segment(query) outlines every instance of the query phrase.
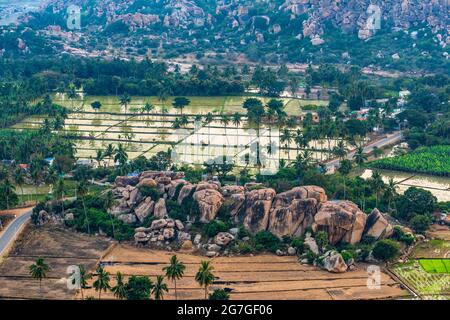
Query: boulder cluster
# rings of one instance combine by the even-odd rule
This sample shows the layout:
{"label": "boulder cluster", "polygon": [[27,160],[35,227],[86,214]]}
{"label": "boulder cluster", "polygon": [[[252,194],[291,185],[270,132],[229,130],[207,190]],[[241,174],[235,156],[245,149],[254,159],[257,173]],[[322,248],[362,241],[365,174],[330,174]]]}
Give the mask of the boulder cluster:
{"label": "boulder cluster", "polygon": [[[381,212],[375,210],[368,216],[360,210],[357,205],[349,201],[329,201],[324,189],[316,186],[300,186],[286,192],[277,194],[274,189],[264,187],[256,183],[249,183],[244,186],[229,185],[223,186],[217,181],[203,181],[193,185],[184,179],[184,172],[174,172],[146,171],[136,176],[128,177],[117,177],[113,191],[117,203],[109,211],[119,219],[129,224],[143,223],[148,216],[154,219],[150,228],[140,228],[136,230],[135,240],[139,243],[176,240],[190,241],[191,237],[183,225],[182,221],[169,219],[165,201],[172,200],[182,206],[186,198],[190,197],[198,204],[198,220],[204,224],[215,220],[220,210],[225,211],[235,223],[241,224],[253,234],[265,229],[280,238],[284,236],[302,236],[310,227],[314,232],[325,231],[331,244],[343,243],[356,244],[366,235],[377,239],[390,236],[394,230]],[[225,246],[236,236],[228,232],[219,234],[214,238],[213,245]],[[144,196],[141,187],[148,187],[157,191],[158,196]],[[311,246],[311,250],[316,250],[310,240]]]}

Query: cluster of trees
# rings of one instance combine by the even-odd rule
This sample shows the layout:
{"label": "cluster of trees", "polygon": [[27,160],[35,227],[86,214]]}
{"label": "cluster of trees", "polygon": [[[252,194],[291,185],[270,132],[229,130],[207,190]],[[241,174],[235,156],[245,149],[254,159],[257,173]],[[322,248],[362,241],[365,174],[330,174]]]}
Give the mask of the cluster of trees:
{"label": "cluster of trees", "polygon": [[[185,264],[178,260],[177,256],[173,255],[170,260],[169,265],[163,268],[164,275],[157,275],[155,283],[147,276],[139,276],[133,275],[129,277],[128,281],[125,281],[124,276],[121,272],[117,272],[114,278],[114,286],[111,280],[111,274],[99,265],[94,273],[88,273],[82,265],[78,266],[79,273],[75,275],[78,278],[73,279],[78,286],[82,299],[93,299],[93,297],[84,297],[84,292],[86,289],[93,288],[98,292],[98,299],[101,300],[101,294],[109,291],[113,293],[114,297],[121,300],[149,300],[153,298],[156,300],[163,300],[165,295],[169,292],[169,288],[164,279],[165,277],[174,284],[175,298],[178,299],[177,290],[177,280],[180,280],[184,275],[186,267]],[[202,261],[200,266],[195,276],[195,280],[200,286],[204,288],[205,299],[208,299],[208,289],[215,279],[213,272],[214,269],[210,261]],[[42,288],[42,280],[48,277],[48,274],[51,270],[51,266],[47,264],[43,258],[38,258],[29,268],[29,272],[32,278],[36,279],[39,283],[40,291]],[[209,295],[209,300],[229,300],[229,294],[225,291],[217,288],[213,293]],[[90,280],[93,280],[91,288],[89,285]]]}

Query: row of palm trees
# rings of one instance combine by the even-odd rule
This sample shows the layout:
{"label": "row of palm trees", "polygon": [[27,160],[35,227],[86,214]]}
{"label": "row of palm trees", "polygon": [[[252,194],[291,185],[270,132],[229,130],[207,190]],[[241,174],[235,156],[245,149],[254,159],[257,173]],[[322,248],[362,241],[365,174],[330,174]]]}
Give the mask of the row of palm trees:
{"label": "row of palm trees", "polygon": [[[117,272],[115,276],[115,285],[111,286],[111,274],[104,269],[100,264],[94,274],[87,273],[83,266],[78,266],[79,270],[79,290],[84,301],[84,290],[88,288],[88,284],[89,280],[94,279],[92,286],[98,294],[98,299],[101,299],[102,292],[104,293],[111,291],[116,299],[127,299],[127,283],[125,283],[123,273]],[[178,260],[177,256],[173,255],[170,259],[169,265],[163,268],[165,275],[158,275],[154,284],[148,279],[150,294],[147,298],[150,298],[152,294],[155,300],[163,300],[165,294],[169,292],[169,288],[164,281],[165,276],[169,280],[174,283],[175,299],[178,299],[177,286],[177,281],[183,278],[186,267],[185,264]],[[195,276],[195,281],[204,289],[205,299],[208,299],[208,289],[215,279],[213,272],[214,268],[209,261],[201,261],[201,264]],[[29,267],[29,272],[32,278],[36,279],[39,283],[40,292],[42,289],[42,280],[47,278],[48,274],[52,269],[42,258],[38,258],[35,263]]]}

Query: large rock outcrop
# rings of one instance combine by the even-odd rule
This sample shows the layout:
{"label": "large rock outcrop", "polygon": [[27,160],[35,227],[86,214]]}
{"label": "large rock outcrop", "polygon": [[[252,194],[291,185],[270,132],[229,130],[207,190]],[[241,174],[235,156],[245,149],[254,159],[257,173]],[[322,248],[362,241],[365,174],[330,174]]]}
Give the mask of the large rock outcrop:
{"label": "large rock outcrop", "polygon": [[361,211],[355,203],[348,201],[329,201],[321,204],[320,208],[314,218],[313,228],[317,231],[323,231],[327,232],[329,241],[332,245],[342,242],[352,244],[358,243],[361,239],[365,227],[366,219],[366,214]]}
{"label": "large rock outcrop", "polygon": [[326,192],[321,188],[313,186],[305,186],[303,187],[298,187],[286,192],[276,195],[271,208],[268,230],[279,237],[287,235],[292,235],[296,236],[303,235],[306,229],[312,225],[314,221],[314,217],[317,212],[318,204],[319,204],[327,200]]}
{"label": "large rock outcrop", "polygon": [[239,215],[238,220],[240,220],[243,224],[250,232],[255,233],[261,230],[267,230],[269,222],[269,215],[272,202],[276,194],[275,190],[268,188],[264,189],[258,189],[250,191],[247,195],[245,202],[245,206]]}
{"label": "large rock outcrop", "polygon": [[378,209],[374,209],[371,213],[367,218],[365,227],[364,234],[365,235],[372,237],[376,239],[385,238],[392,236],[393,232],[393,227],[384,216]]}
{"label": "large rock outcrop", "polygon": [[214,220],[218,212],[221,207],[223,202],[223,198],[222,194],[218,191],[214,189],[202,189],[198,191],[199,186],[197,186],[197,191],[193,195],[193,199],[198,202],[198,206],[200,213],[200,221],[204,223],[210,222],[210,221]]}

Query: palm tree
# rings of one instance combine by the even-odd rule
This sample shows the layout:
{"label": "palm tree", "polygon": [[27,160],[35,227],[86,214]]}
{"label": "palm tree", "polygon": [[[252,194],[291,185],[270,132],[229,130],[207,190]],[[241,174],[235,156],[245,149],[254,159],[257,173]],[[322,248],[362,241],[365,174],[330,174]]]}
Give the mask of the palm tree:
{"label": "palm tree", "polygon": [[121,272],[117,272],[115,277],[116,281],[116,284],[111,290],[116,298],[122,300],[126,298],[126,285],[124,281],[123,276]]}
{"label": "palm tree", "polygon": [[364,149],[362,146],[359,146],[356,151],[353,157],[357,165],[361,167],[367,159],[367,155],[365,154]]}
{"label": "palm tree", "polygon": [[147,102],[142,108],[141,111],[142,113],[146,113],[148,114],[152,111],[153,111],[155,107],[150,103]]}
{"label": "palm tree", "polygon": [[96,275],[97,279],[94,281],[93,286],[95,290],[99,292],[99,301],[101,298],[101,293],[102,291],[106,292],[107,290],[111,288],[110,285],[110,276],[109,272],[106,272],[102,266],[98,266],[97,270],[96,271]]}
{"label": "palm tree", "polygon": [[97,161],[98,165],[99,168],[101,163],[104,160],[105,156],[105,155],[102,150],[97,150],[95,160]]}
{"label": "palm tree", "polygon": [[396,189],[397,189],[397,185],[394,180],[393,178],[389,178],[389,180],[386,186],[385,185],[384,197],[387,199],[388,203],[388,210],[391,211],[391,204],[397,195],[398,195]]}
{"label": "palm tree", "polygon": [[284,128],[282,132],[280,137],[280,141],[282,144],[284,143],[285,148],[288,154],[288,160],[290,160],[290,150],[288,149],[290,144],[292,141],[292,136],[290,131],[288,128]]}
{"label": "palm tree", "polygon": [[43,258],[38,258],[35,263],[30,266],[30,273],[31,277],[38,280],[39,282],[39,286],[41,292],[41,287],[42,279],[46,278],[47,277],[47,273],[51,270],[50,266],[46,264]]}
{"label": "palm tree", "polygon": [[78,275],[80,276],[79,281],[80,287],[80,291],[82,298],[83,301],[84,299],[84,292],[83,290],[87,288],[88,280],[92,278],[92,276],[91,274],[86,272],[85,268],[81,265],[78,266],[80,274]]}
{"label": "palm tree", "polygon": [[128,159],[128,155],[123,147],[123,145],[121,144],[119,144],[117,150],[116,148],[115,154],[114,161],[119,163],[120,166],[123,166],[127,163]]}
{"label": "palm tree", "polygon": [[337,145],[333,148],[333,154],[339,158],[341,160],[345,159],[345,157],[347,154],[348,150],[345,145],[345,143],[341,140],[340,140]]}
{"label": "palm tree", "polygon": [[373,171],[372,176],[370,180],[370,183],[372,187],[375,192],[376,196],[376,205],[378,208],[378,202],[380,194],[383,190],[385,188],[385,184],[382,179],[381,174],[377,171]]}
{"label": "palm tree", "polygon": [[70,84],[68,87],[67,91],[67,95],[69,99],[70,101],[71,99],[71,104],[72,110],[74,107],[74,100],[79,97],[78,92],[77,94],[76,88],[74,84]]}
{"label": "palm tree", "polygon": [[199,284],[200,286],[205,288],[205,299],[207,299],[208,295],[208,289],[209,285],[213,284],[215,277],[212,272],[214,268],[211,266],[210,261],[202,261],[199,269],[196,275],[195,274],[195,279]]}
{"label": "palm tree", "polygon": [[55,188],[53,192],[57,200],[61,201],[62,213],[64,217],[64,199],[65,189],[64,180],[63,178],[59,178],[55,186]]}
{"label": "palm tree", "polygon": [[[221,117],[221,122],[224,126],[225,135],[226,141],[227,146],[229,143],[227,132],[227,127],[230,121],[230,119],[228,115],[224,114]],[[225,145],[222,146],[225,147]],[[225,154],[224,151],[223,154]]]}
{"label": "palm tree", "polygon": [[210,112],[208,112],[205,117],[205,121],[208,125],[208,145],[210,145],[210,125],[211,123],[214,119],[214,117],[212,113]]}
{"label": "palm tree", "polygon": [[238,144],[239,138],[239,127],[241,123],[241,115],[237,112],[232,115],[232,122],[236,127],[236,145],[239,146],[239,142]]}
{"label": "palm tree", "polygon": [[18,185],[21,190],[22,200],[23,202],[24,195],[23,186],[25,182],[25,175],[23,171],[20,167],[18,167],[14,170],[13,177],[14,181],[16,185]]}
{"label": "palm tree", "polygon": [[120,103],[125,109],[125,113],[127,113],[128,105],[129,105],[131,101],[131,97],[127,94],[129,93],[124,93],[120,98]]}
{"label": "palm tree", "polygon": [[9,200],[15,193],[15,187],[13,186],[8,178],[6,178],[2,184],[2,192],[6,199],[6,209],[9,209]]}
{"label": "palm tree", "polygon": [[84,211],[85,217],[85,224],[87,225],[87,229],[89,235],[90,233],[90,225],[88,217],[84,199],[85,195],[88,193],[88,189],[87,184],[85,180],[81,180],[77,185],[76,189],[77,197],[78,195],[81,199]]}
{"label": "palm tree", "polygon": [[169,291],[168,287],[166,283],[164,283],[164,277],[160,275],[158,275],[156,279],[156,283],[155,283],[153,288],[152,291],[155,297],[155,300],[163,300],[164,292],[168,292]]}
{"label": "palm tree", "polygon": [[186,127],[189,123],[189,119],[186,115],[182,115],[180,119],[180,124],[182,127]]}
{"label": "palm tree", "polygon": [[375,158],[379,158],[383,153],[383,151],[379,148],[376,146],[374,146],[372,152],[372,153]]}
{"label": "palm tree", "polygon": [[167,278],[174,282],[175,292],[175,299],[177,299],[177,290],[176,281],[182,278],[183,277],[185,268],[186,268],[184,264],[178,260],[176,255],[173,255],[170,260],[170,262],[169,266],[163,268],[163,272],[164,271]]}
{"label": "palm tree", "polygon": [[113,145],[112,144],[108,144],[108,145],[105,150],[104,153],[104,157],[107,158],[108,158],[108,167],[110,163],[110,160],[114,154],[115,153],[115,149]]}
{"label": "palm tree", "polygon": [[113,217],[109,209],[114,205],[115,201],[114,195],[112,191],[110,189],[106,194],[104,198],[104,208],[108,213],[111,221],[113,236],[114,239],[115,237],[115,226]]}

